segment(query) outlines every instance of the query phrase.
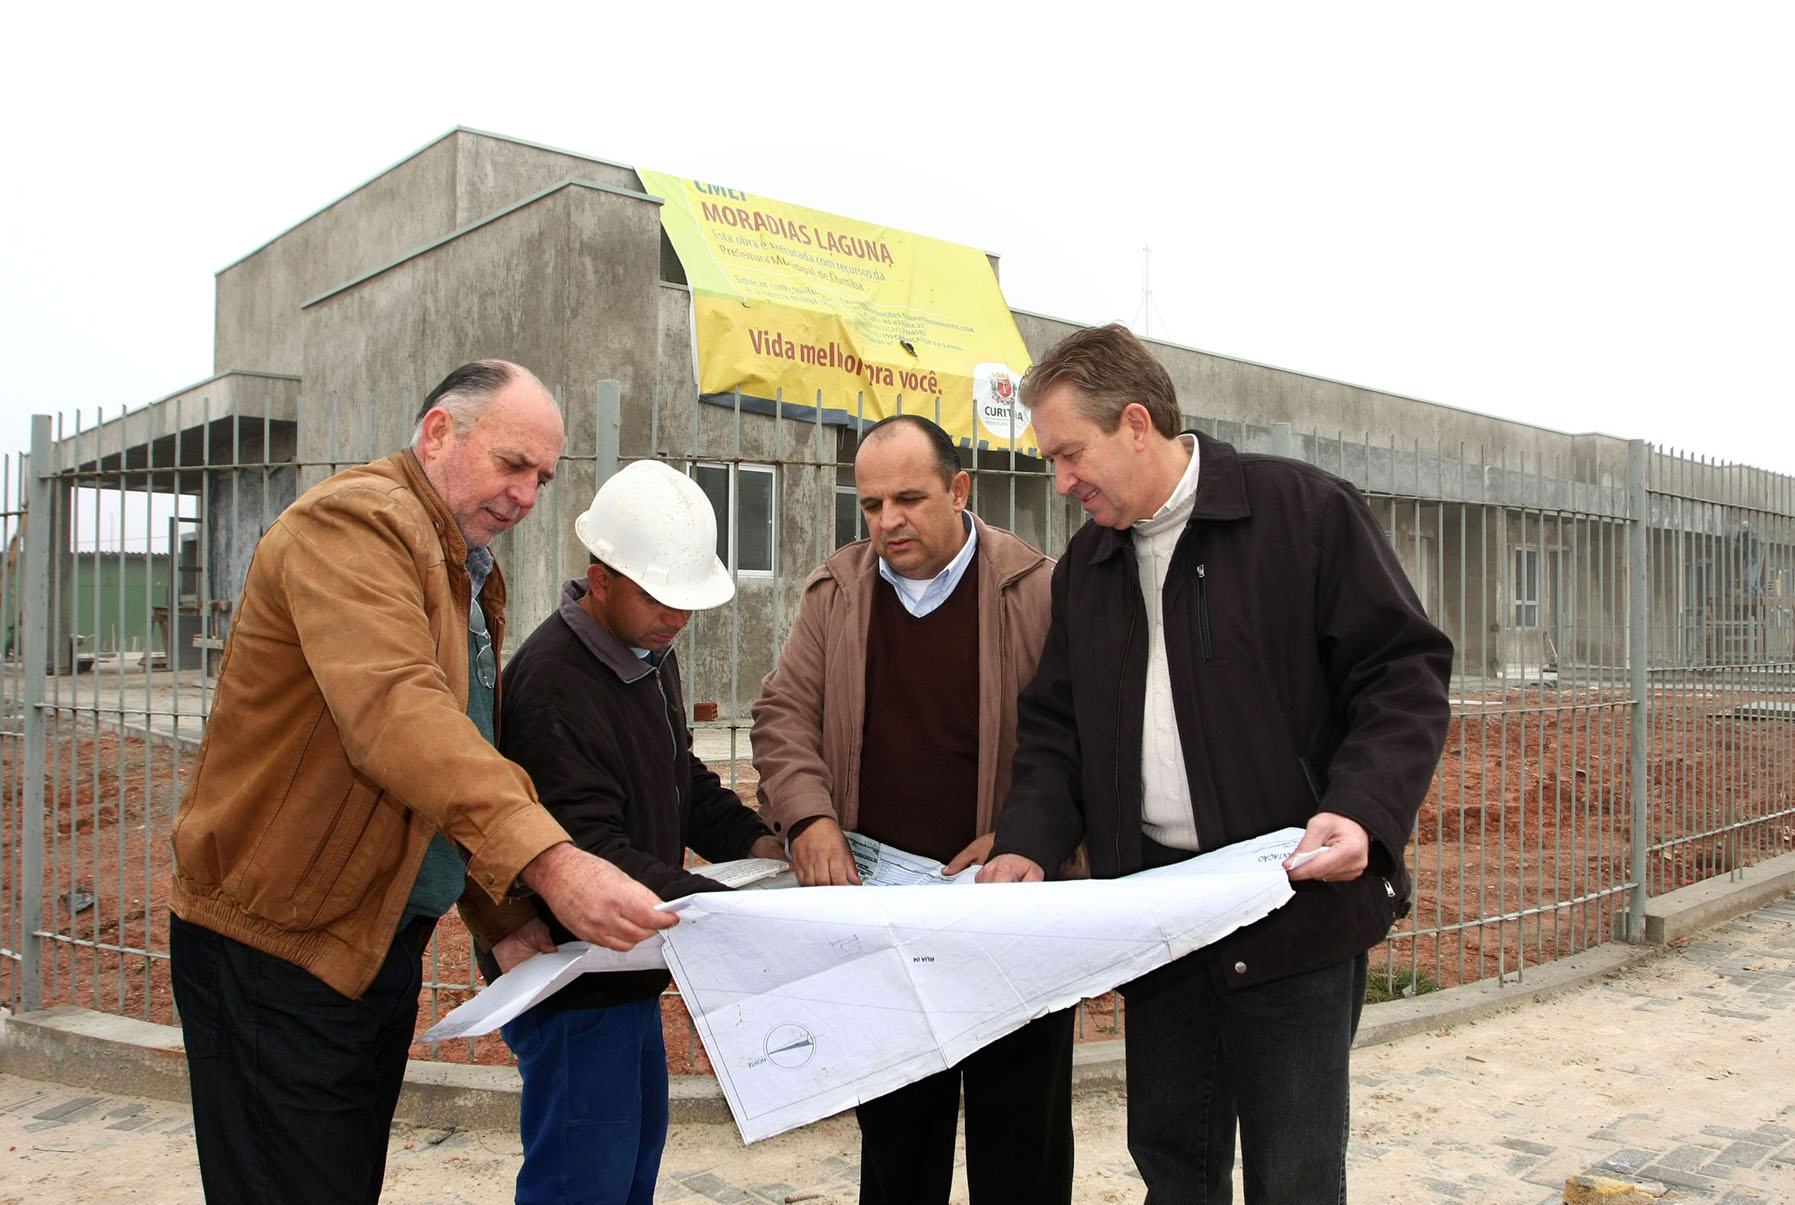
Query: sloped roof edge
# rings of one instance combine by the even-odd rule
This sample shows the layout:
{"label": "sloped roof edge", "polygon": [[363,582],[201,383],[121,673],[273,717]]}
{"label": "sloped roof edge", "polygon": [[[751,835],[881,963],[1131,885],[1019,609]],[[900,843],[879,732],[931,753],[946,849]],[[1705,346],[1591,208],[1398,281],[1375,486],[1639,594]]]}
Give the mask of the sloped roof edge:
{"label": "sloped roof edge", "polygon": [[246,261],[308,222],[446,140],[460,134],[470,134],[547,152],[586,160],[600,165],[634,171],[634,167],[574,151],[557,148],[527,140],[465,126],[458,125],[415,149],[285,228],[253,249],[215,271],[214,276],[220,275]]}
{"label": "sloped roof edge", "polygon": [[555,193],[571,187],[578,187],[648,202],[658,206],[663,203],[661,198],[644,193],[576,178],[568,178],[483,218],[449,233],[304,302],[299,306],[302,310],[355,287],[398,266],[438,248],[488,224],[498,221]]}

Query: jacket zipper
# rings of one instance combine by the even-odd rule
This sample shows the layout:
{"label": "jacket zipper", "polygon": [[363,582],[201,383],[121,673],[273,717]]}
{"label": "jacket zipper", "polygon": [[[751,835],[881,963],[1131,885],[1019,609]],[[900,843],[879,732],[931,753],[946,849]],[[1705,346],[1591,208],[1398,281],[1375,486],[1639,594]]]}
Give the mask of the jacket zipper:
{"label": "jacket zipper", "polygon": [[[671,702],[667,695],[660,666],[650,662],[649,669],[653,676],[662,701],[662,716],[668,730],[675,765],[678,765],[679,741],[673,725]],[[679,782],[680,778],[677,773],[674,777],[672,801],[676,818],[680,815],[681,802]],[[690,860],[683,848],[679,864],[682,868],[688,865]]]}
{"label": "jacket zipper", "polygon": [[1213,661],[1213,646],[1207,595],[1206,574],[1206,565],[1201,563],[1195,567],[1198,601],[1198,623],[1202,660],[1208,662]]}
{"label": "jacket zipper", "polygon": [[[1116,698],[1115,717],[1118,750],[1122,745],[1121,734],[1123,718],[1123,693],[1126,675],[1121,667],[1126,664],[1126,658],[1136,624],[1136,611],[1130,607],[1129,621],[1118,669],[1118,686]],[[1115,864],[1119,869],[1122,864],[1121,843],[1121,833],[1125,820],[1125,809],[1121,794],[1121,760],[1118,756],[1115,763],[1113,793],[1116,801],[1117,813],[1115,829]]]}
{"label": "jacket zipper", "polygon": [[662,677],[660,666],[650,664],[649,669],[654,678],[663,704],[662,711],[663,719],[669,733],[671,750],[676,760],[680,751],[678,737],[675,731],[671,717],[671,702],[667,696]]}
{"label": "jacket zipper", "polygon": [[1318,811],[1323,810],[1323,796],[1317,779],[1306,757],[1298,756],[1298,763]]}

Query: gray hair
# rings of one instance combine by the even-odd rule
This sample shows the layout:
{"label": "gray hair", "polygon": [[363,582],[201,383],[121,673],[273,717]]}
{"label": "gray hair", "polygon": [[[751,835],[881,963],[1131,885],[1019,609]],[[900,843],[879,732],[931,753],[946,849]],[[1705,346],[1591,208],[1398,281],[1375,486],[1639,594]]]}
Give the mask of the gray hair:
{"label": "gray hair", "polygon": [[417,414],[411,442],[414,447],[422,440],[424,418],[433,409],[442,409],[452,421],[457,435],[463,434],[480,418],[491,401],[505,388],[520,377],[541,384],[528,370],[507,361],[491,359],[467,363],[450,372],[427,396]]}
{"label": "gray hair", "polygon": [[1142,405],[1163,438],[1177,438],[1183,423],[1174,385],[1167,371],[1137,337],[1120,323],[1081,329],[1061,340],[1027,371],[1020,385],[1020,402],[1032,410],[1043,396],[1060,384],[1070,385],[1076,409],[1102,432],[1111,433],[1119,428],[1125,408],[1133,402]]}

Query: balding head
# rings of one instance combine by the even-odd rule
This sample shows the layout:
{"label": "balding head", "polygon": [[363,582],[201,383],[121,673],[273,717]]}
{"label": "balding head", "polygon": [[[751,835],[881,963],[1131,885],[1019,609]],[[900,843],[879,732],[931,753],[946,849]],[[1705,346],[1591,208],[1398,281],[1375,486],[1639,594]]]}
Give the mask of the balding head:
{"label": "balding head", "polygon": [[952,441],[936,424],[912,415],[889,418],[874,426],[864,438],[855,458],[856,489],[873,548],[898,576],[924,581],[942,572],[965,544],[967,527],[963,515],[970,491],[970,476],[960,468]]}
{"label": "balding head", "polygon": [[413,440],[414,454],[469,545],[481,547],[528,515],[540,488],[552,479],[563,443],[563,423],[555,401],[531,372],[506,361],[488,360],[466,365],[452,372],[426,399]]}
{"label": "balding head", "polygon": [[944,486],[950,486],[956,474],[962,472],[957,451],[951,437],[935,422],[916,414],[900,414],[886,417],[873,425],[861,438],[862,449],[893,438],[920,439],[927,445],[927,453],[939,472]]}
{"label": "balding head", "polygon": [[441,409],[450,417],[458,431],[465,432],[476,422],[494,398],[515,380],[527,380],[546,396],[548,392],[530,370],[512,362],[496,359],[486,359],[465,364],[450,372],[429,394],[417,412],[412,441],[414,449],[423,435],[424,419],[432,409]]}

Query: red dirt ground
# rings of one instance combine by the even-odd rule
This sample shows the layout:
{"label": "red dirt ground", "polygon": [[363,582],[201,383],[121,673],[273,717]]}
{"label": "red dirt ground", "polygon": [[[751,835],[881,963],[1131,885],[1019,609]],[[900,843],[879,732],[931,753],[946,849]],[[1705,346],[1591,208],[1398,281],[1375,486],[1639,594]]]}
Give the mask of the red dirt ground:
{"label": "red dirt ground", "polygon": [[[1489,699],[1477,715],[1453,718],[1443,759],[1406,858],[1415,882],[1414,910],[1373,958],[1385,983],[1398,988],[1415,973],[1441,987],[1512,972],[1608,940],[1614,912],[1625,907],[1627,715],[1624,705],[1588,692],[1528,692]],[[48,758],[54,801],[45,837],[45,926],[69,939],[52,943],[42,984],[45,1004],[71,1004],[166,1023],[174,1021],[166,960],[169,827],[191,758],[131,736],[76,734],[67,727]],[[1790,849],[1795,835],[1786,819],[1743,825],[1727,843],[1687,835],[1713,828],[1718,804],[1697,805],[1697,789],[1722,791],[1728,816],[1764,816],[1788,809],[1790,724],[1721,715],[1706,695],[1655,697],[1650,774],[1656,853],[1648,877],[1653,895]],[[453,913],[438,930],[420,1009],[419,1032],[471,994],[469,938]],[[0,858],[8,873],[3,914],[14,924],[18,831],[16,739],[8,739],[0,762],[8,803],[0,817]],[[668,1054],[674,1073],[708,1072],[710,1067],[675,991],[663,1001]],[[495,1036],[414,1049],[414,1057],[503,1064],[510,1054]],[[1079,1040],[1107,1040],[1121,1028],[1120,1008],[1113,994],[1087,1004]],[[0,959],[0,1002],[17,1002],[17,963]],[[746,761],[736,764],[736,789],[751,801],[755,773]],[[71,887],[92,893],[95,902],[71,912]]]}

